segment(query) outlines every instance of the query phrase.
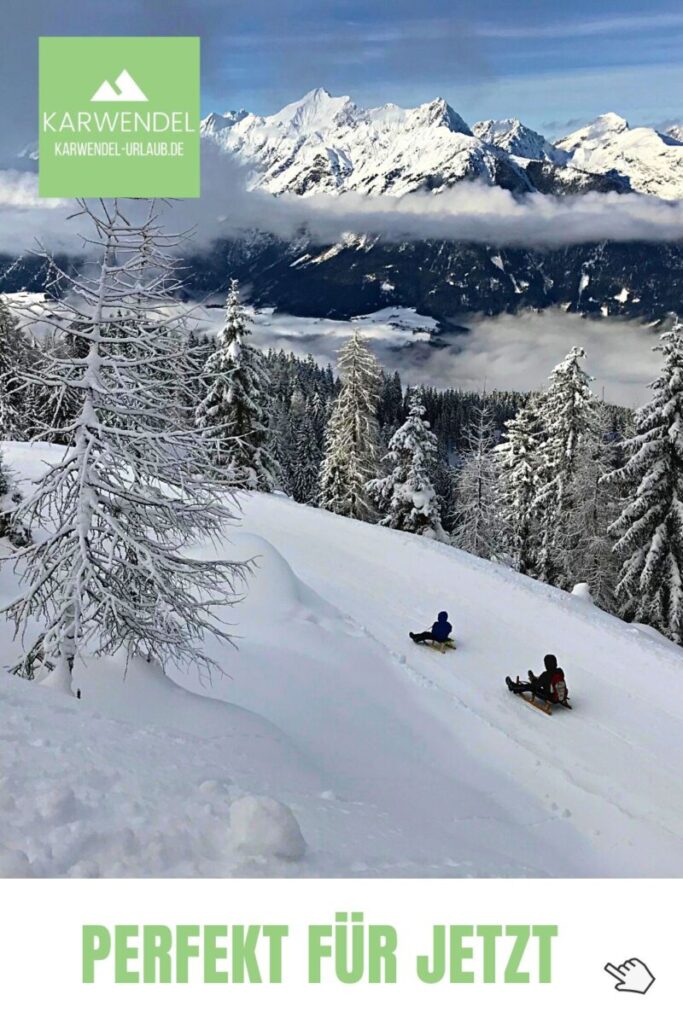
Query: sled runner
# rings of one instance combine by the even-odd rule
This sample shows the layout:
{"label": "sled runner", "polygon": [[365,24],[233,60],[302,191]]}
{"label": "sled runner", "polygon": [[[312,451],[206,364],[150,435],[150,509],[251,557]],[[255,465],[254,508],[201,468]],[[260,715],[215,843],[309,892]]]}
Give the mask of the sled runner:
{"label": "sled runner", "polygon": [[[418,645],[437,650],[442,654],[451,649],[456,649],[454,638],[450,637],[443,641],[439,641],[432,639],[421,639]],[[412,639],[414,635],[410,634],[409,635]]]}
{"label": "sled runner", "polygon": [[456,650],[456,645],[454,639],[448,638],[447,640],[442,642],[433,640],[425,642],[424,646],[437,650],[444,655],[447,650]]}
{"label": "sled runner", "polygon": [[544,702],[533,694],[521,693],[516,695],[520,697],[525,703],[551,717],[553,713],[551,702]]}

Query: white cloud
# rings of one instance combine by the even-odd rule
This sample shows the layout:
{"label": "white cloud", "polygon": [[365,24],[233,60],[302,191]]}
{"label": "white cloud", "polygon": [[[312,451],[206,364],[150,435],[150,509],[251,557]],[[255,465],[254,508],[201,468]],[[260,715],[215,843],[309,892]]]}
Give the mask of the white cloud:
{"label": "white cloud", "polygon": [[36,175],[30,172],[21,172],[12,170],[0,171],[0,207],[53,209],[63,205],[63,200],[55,199],[45,199],[38,197]]}
{"label": "white cloud", "polygon": [[[336,363],[336,354],[355,326],[359,327],[385,369],[399,371],[405,384],[478,391],[513,390],[524,392],[543,388],[552,369],[575,344],[586,348],[586,369],[595,379],[592,386],[596,394],[615,404],[637,407],[650,399],[648,385],[658,374],[662,354],[652,351],[659,334],[634,321],[586,318],[554,308],[541,312],[532,311],[488,317],[468,317],[461,320],[468,333],[437,335],[437,346],[429,342],[435,323],[408,310],[390,309],[346,322],[320,318],[302,318],[264,311],[255,318],[254,341],[263,348],[282,348],[302,356],[310,352],[320,364]],[[220,328],[222,310],[211,310],[214,329]]]}
{"label": "white cloud", "polygon": [[543,25],[507,25],[483,24],[476,27],[476,35],[483,38],[506,39],[564,39],[568,37],[592,37],[596,35],[610,35],[617,34],[683,28],[683,15],[675,13],[662,13],[664,14],[630,15],[603,18],[560,21]]}
{"label": "white cloud", "polygon": [[[506,246],[552,247],[601,241],[647,241],[674,242],[683,240],[683,202],[667,202],[647,195],[591,194],[559,198],[535,193],[519,198],[500,188],[465,182],[441,193],[415,193],[401,197],[348,195],[302,197],[292,195],[278,197],[247,189],[244,168],[228,159],[204,161],[202,199],[180,201],[169,208],[167,220],[175,226],[196,229],[196,244],[255,230],[264,230],[287,239],[304,229],[317,244],[334,244],[343,233],[379,236],[390,242],[421,239],[464,241]],[[38,200],[34,175],[5,172],[0,174],[0,251],[31,244],[37,235],[49,246],[81,247],[76,233],[83,225],[64,220],[72,205],[52,200]]]}
{"label": "white cloud", "polygon": [[497,317],[474,317],[465,322],[470,334],[451,338],[457,347],[435,351],[413,369],[398,367],[409,383],[431,383],[439,387],[459,387],[476,390],[508,389],[527,391],[545,387],[549,373],[573,345],[583,346],[587,353],[586,368],[595,379],[593,389],[601,396],[603,387],[606,401],[633,407],[643,404],[650,395],[647,385],[656,377],[661,361],[661,354],[652,351],[659,334],[635,322],[621,319],[590,319],[556,309],[541,312],[525,311],[516,315],[505,314]]}

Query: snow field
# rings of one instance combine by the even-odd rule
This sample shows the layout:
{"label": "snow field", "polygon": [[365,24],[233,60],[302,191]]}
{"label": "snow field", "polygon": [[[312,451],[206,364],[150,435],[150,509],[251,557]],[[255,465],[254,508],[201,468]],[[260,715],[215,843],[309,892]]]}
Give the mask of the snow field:
{"label": "snow field", "polygon": [[[560,592],[436,542],[341,518],[276,495],[241,495],[242,525],[226,530],[226,556],[255,558],[256,570],[244,601],[226,612],[239,650],[209,640],[207,650],[228,673],[207,683],[196,670],[184,674],[118,656],[80,664],[76,675],[81,701],[5,674],[0,680],[0,873],[11,876],[561,876],[678,875],[683,861],[683,753],[681,749],[683,650],[603,613],[581,597]],[[565,668],[574,710],[545,718],[506,692],[503,676],[537,669],[550,650]],[[459,650],[444,655],[411,645],[407,630],[427,627],[443,607],[451,615]],[[7,444],[5,457],[20,479],[34,478],[59,449]],[[10,663],[17,650],[7,622],[0,624],[2,665]],[[3,603],[17,588],[8,565],[0,571]]]}

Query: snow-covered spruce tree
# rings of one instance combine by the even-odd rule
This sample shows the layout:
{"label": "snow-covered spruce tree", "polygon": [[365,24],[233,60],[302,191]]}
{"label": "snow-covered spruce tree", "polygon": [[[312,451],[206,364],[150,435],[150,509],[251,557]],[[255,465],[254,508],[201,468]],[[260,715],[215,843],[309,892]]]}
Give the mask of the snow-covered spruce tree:
{"label": "snow-covered spruce tree", "polygon": [[187,362],[188,370],[187,383],[191,400],[191,419],[195,419],[197,407],[204,397],[204,369],[207,362],[216,349],[217,339],[213,333],[197,333],[191,330],[185,341],[187,353]]}
{"label": "snow-covered spruce tree", "polygon": [[495,424],[490,410],[482,402],[476,412],[473,421],[465,431],[465,461],[458,475],[456,490],[456,522],[451,538],[453,545],[479,557],[491,559],[498,553],[500,544],[500,527],[498,513],[496,485],[497,469],[494,453],[496,443]]}
{"label": "snow-covered spruce tree", "polygon": [[292,483],[291,478],[293,451],[293,445],[290,413],[285,403],[280,397],[276,397],[272,400],[270,408],[271,444],[270,450],[274,461],[278,468],[278,486],[287,494],[292,495]]}
{"label": "snow-covered spruce tree", "polygon": [[5,538],[16,548],[25,547],[31,540],[29,532],[16,515],[16,509],[21,500],[21,495],[5,465],[2,452],[0,449],[0,538]]}
{"label": "snow-covered spruce tree", "polygon": [[196,423],[213,440],[216,465],[226,468],[235,485],[241,488],[271,492],[278,482],[278,468],[274,459],[270,423],[270,380],[263,355],[245,341],[249,333],[250,319],[240,300],[238,282],[232,278],[225,310],[225,324],[215,352],[208,359],[204,369],[205,395],[197,408]]}
{"label": "snow-covered spruce tree", "polygon": [[325,449],[320,478],[320,507],[348,517],[368,521],[375,521],[376,512],[365,485],[375,476],[378,460],[378,427],[376,414],[380,380],[379,365],[360,334],[356,331],[353,336],[340,350],[338,363],[342,386],[326,428]]}
{"label": "snow-covered spruce tree", "polygon": [[437,441],[424,417],[425,410],[417,395],[413,395],[407,420],[394,433],[389,442],[388,451],[384,458],[391,468],[385,477],[373,479],[367,485],[368,492],[382,515],[380,525],[445,541],[446,535],[442,525],[438,500],[433,482],[437,449]]}
{"label": "snow-covered spruce tree", "polygon": [[676,323],[671,330],[662,335],[660,344],[656,349],[664,354],[664,365],[660,375],[651,386],[655,393],[654,398],[635,413],[635,435],[622,443],[628,459],[624,467],[614,471],[607,479],[625,483],[628,489],[626,506],[611,528],[616,539],[615,551],[622,562],[617,591],[625,617],[651,625],[677,644],[683,644],[683,325]]}
{"label": "snow-covered spruce tree", "polygon": [[27,388],[22,386],[17,376],[29,361],[30,346],[17,318],[4,298],[0,297],[0,438],[18,440],[26,435],[26,420],[29,413],[29,404]]}
{"label": "snow-covered spruce tree", "polygon": [[387,430],[389,439],[405,418],[406,410],[404,406],[404,397],[399,372],[396,372],[390,377],[382,373],[378,406],[378,417],[383,429]]}
{"label": "snow-covered spruce tree", "polygon": [[537,408],[543,439],[538,449],[538,487],[533,505],[533,512],[539,523],[539,543],[535,576],[545,581],[563,588],[571,585],[573,573],[571,566],[572,553],[568,551],[566,529],[574,498],[572,483],[582,448],[596,433],[596,399],[590,388],[590,377],[580,365],[585,356],[584,348],[574,347],[552,372],[548,389],[539,396]]}
{"label": "snow-covered spruce tree", "polygon": [[[69,427],[80,411],[81,397],[76,389],[72,388],[69,379],[42,381],[39,366],[35,373],[30,374],[26,389],[29,396],[31,410],[30,419],[37,429],[47,425],[50,429],[49,441],[62,445],[70,443]],[[43,367],[50,359],[57,358],[65,364],[71,361],[86,358],[88,345],[79,333],[79,324],[76,320],[68,330],[62,328],[50,329],[37,345],[36,360]],[[31,437],[37,437],[35,428]]]}
{"label": "snow-covered spruce tree", "polygon": [[322,396],[320,392],[316,391],[311,398],[309,406],[309,412],[314,433],[316,446],[321,453],[321,459],[324,447],[325,431],[330,412],[327,401]]}
{"label": "snow-covered spruce tree", "polygon": [[527,404],[520,409],[514,419],[505,422],[506,438],[495,450],[498,471],[497,490],[503,545],[513,568],[523,574],[534,575],[537,555],[537,523],[532,509],[538,483],[538,451],[542,438],[535,396],[531,396]]}
{"label": "snow-covered spruce tree", "polygon": [[[200,646],[206,633],[230,640],[218,618],[218,607],[233,604],[247,568],[243,563],[193,558],[186,551],[189,544],[213,539],[234,517],[225,488],[214,482],[203,432],[179,426],[169,399],[178,395],[173,369],[182,363],[179,314],[166,312],[175,286],[174,237],[163,232],[155,205],[140,201],[90,204],[79,200],[80,212],[93,234],[88,243],[100,254],[96,273],[74,277],[59,271],[65,295],[49,316],[58,336],[76,333],[88,350],[82,358],[48,351],[30,373],[30,381],[42,387],[71,390],[80,396],[80,409],[74,419],[60,428],[69,444],[17,510],[16,520],[27,525],[38,539],[16,556],[22,568],[22,594],[6,608],[22,638],[36,619],[43,629],[14,670],[31,678],[38,669],[49,671],[49,684],[70,691],[75,658],[124,650],[162,662],[213,664]],[[48,422],[42,436],[53,436]]]}
{"label": "snow-covered spruce tree", "polygon": [[290,409],[290,430],[291,442],[289,463],[290,467],[291,496],[298,502],[308,504],[316,504],[322,453],[319,446],[309,403],[305,399],[301,392],[297,390],[293,394]]}
{"label": "snow-covered spruce tree", "polygon": [[586,438],[579,451],[571,484],[571,497],[566,525],[566,549],[568,554],[565,572],[569,584],[586,583],[594,602],[604,610],[614,613],[618,612],[616,593],[619,564],[609,533],[610,526],[619,515],[623,506],[620,485],[609,476],[618,462],[618,439],[612,428],[611,417],[606,407],[600,402],[597,407],[594,434]]}
{"label": "snow-covered spruce tree", "polygon": [[457,472],[450,462],[449,451],[443,441],[439,441],[437,447],[437,454],[435,466],[432,475],[432,479],[439,504],[442,525],[447,535],[451,533],[454,527],[456,518],[455,514],[456,504]]}

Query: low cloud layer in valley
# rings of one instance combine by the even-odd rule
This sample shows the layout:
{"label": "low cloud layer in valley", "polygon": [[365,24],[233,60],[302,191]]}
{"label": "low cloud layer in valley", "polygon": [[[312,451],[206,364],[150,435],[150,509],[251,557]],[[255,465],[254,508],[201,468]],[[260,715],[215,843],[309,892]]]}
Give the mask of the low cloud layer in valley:
{"label": "low cloud layer in valley", "polygon": [[[194,231],[195,245],[204,245],[219,237],[237,237],[245,232],[264,231],[287,240],[304,230],[315,244],[333,244],[345,234],[379,236],[388,242],[429,239],[475,242],[501,246],[554,247],[600,241],[630,242],[634,241],[675,242],[683,240],[683,204],[640,194],[591,193],[560,198],[536,193],[520,197],[503,189],[466,181],[440,193],[415,192],[401,197],[348,194],[325,196],[275,196],[248,188],[246,169],[227,157],[215,155],[204,160],[201,199],[180,201],[171,205],[165,216],[171,226]],[[37,177],[29,172],[0,171],[0,251],[16,253],[35,244],[36,237],[49,249],[78,250],[83,244],[78,237],[79,223],[65,220],[73,208],[73,202],[37,199]]]}
{"label": "low cloud layer in valley", "polygon": [[[554,246],[598,239],[672,241],[683,238],[683,205],[640,195],[588,195],[561,199],[535,194],[520,201],[505,190],[469,183],[440,194],[414,194],[399,198],[350,195],[302,198],[297,196],[277,197],[248,189],[245,171],[232,160],[205,161],[203,199],[169,204],[163,214],[171,231],[195,227],[194,245],[204,245],[216,237],[263,229],[287,239],[304,227],[315,241],[326,244],[336,241],[343,232],[380,236],[395,241],[416,238],[464,239],[501,245]],[[374,341],[385,367],[399,369],[406,382],[479,389],[527,389],[542,386],[549,372],[573,343],[586,346],[598,393],[604,386],[607,399],[635,406],[647,398],[646,386],[656,373],[659,357],[651,351],[657,335],[635,322],[617,318],[593,320],[551,309],[539,314],[533,311],[494,317],[471,317],[461,322],[467,332],[431,336],[429,318],[406,319],[405,310],[394,319],[381,313],[356,321]],[[67,219],[74,209],[73,201],[38,200],[35,174],[14,172],[0,172],[0,252],[18,253],[44,245],[48,250],[81,251],[82,218]],[[302,352],[310,351],[321,361],[331,360],[351,328],[343,321],[315,320],[268,314],[257,318],[256,341]],[[210,312],[212,321],[220,320],[220,310]]]}
{"label": "low cloud layer in valley", "polygon": [[[351,323],[328,319],[301,318],[262,310],[254,323],[254,340],[261,348],[278,347],[301,356],[311,353],[319,363],[336,362],[336,352],[356,327],[370,340],[372,347],[385,369],[399,371],[405,384],[474,390],[533,390],[544,386],[551,371],[573,345],[583,346],[587,354],[586,367],[595,379],[594,391],[612,403],[635,407],[649,400],[648,384],[656,377],[662,356],[653,350],[659,333],[633,321],[610,319],[593,320],[557,309],[491,317],[471,317],[462,319],[463,333],[433,333],[437,325],[428,317],[422,317],[409,310],[391,309],[353,319]],[[222,322],[222,310],[217,307],[206,311],[205,327],[218,330]]]}

